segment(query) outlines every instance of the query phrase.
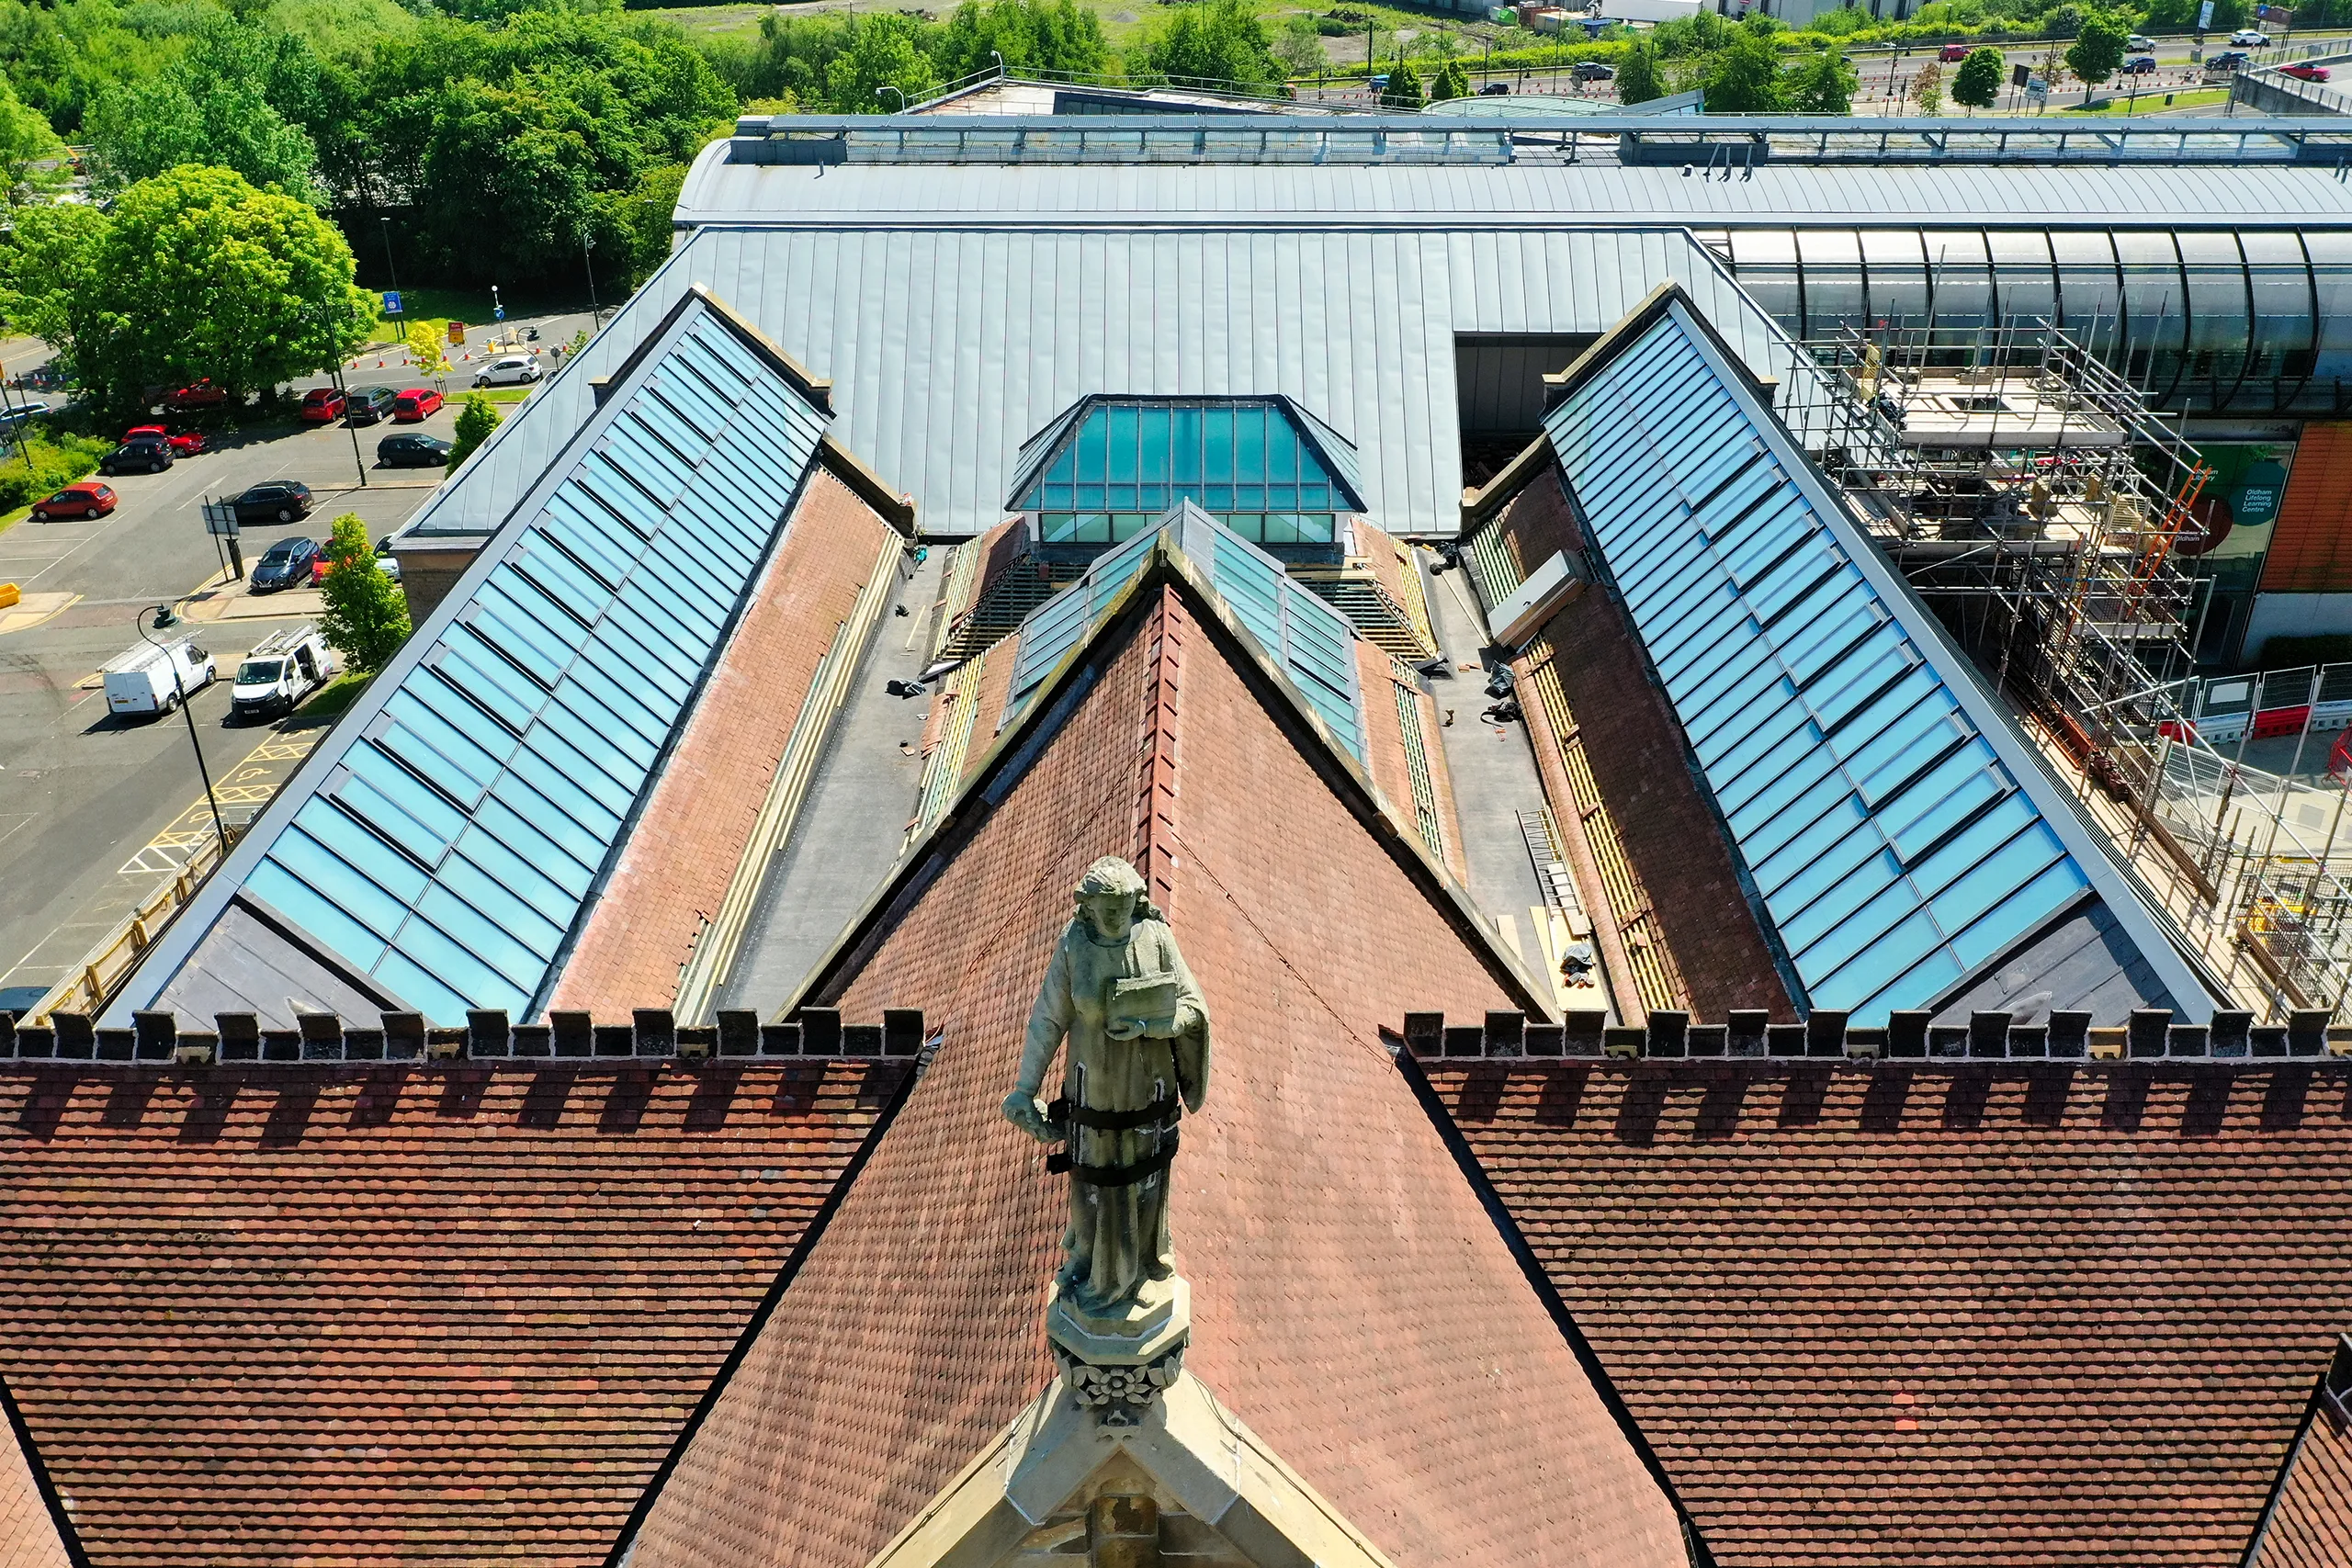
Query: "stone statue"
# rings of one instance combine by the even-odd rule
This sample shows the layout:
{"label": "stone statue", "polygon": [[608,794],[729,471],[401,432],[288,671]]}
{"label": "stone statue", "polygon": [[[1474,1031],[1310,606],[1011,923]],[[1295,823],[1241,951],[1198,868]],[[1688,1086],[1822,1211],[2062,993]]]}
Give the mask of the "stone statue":
{"label": "stone statue", "polygon": [[[1182,1347],[1184,1308],[1173,1262],[1167,1202],[1181,1113],[1204,1104],[1209,1065],[1209,1023],[1204,1001],[1141,876],[1125,861],[1106,856],[1091,866],[1074,892],[1078,909],[1055,949],[1031,1016],[1015,1089],[1002,1104],[1007,1118],[1042,1142],[1066,1144],[1048,1167],[1070,1173],[1069,1221],[1049,1334],[1078,1360],[1134,1362],[1136,1352]],[[1065,1042],[1061,1097],[1048,1106],[1038,1100],[1046,1069]]]}

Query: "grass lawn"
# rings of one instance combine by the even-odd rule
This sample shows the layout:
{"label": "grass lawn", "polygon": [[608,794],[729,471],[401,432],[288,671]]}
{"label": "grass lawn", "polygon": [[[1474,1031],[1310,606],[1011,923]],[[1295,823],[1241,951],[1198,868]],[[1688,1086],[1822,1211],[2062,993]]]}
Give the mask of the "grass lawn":
{"label": "grass lawn", "polygon": [[528,386],[508,386],[481,389],[482,393],[491,402],[498,404],[517,404],[526,400],[537,388]]}
{"label": "grass lawn", "polygon": [[301,716],[307,719],[319,719],[337,716],[346,710],[367,688],[373,675],[346,672],[336,678],[300,708]]}
{"label": "grass lawn", "polygon": [[2078,107],[2063,110],[2066,115],[2077,117],[2123,117],[2129,112],[2137,117],[2158,115],[2188,107],[2219,104],[2227,100],[2229,94],[2227,87],[2210,89],[2173,89],[2173,104],[2165,106],[2163,92],[2141,93],[2134,107],[2128,96],[2119,96],[2104,101],[2096,99],[2088,109]]}

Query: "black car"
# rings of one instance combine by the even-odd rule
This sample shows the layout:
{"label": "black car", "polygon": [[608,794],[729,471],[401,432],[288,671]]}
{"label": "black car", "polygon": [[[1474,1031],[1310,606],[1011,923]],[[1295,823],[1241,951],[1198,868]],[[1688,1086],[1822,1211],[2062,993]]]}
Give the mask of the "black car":
{"label": "black car", "polygon": [[110,476],[130,472],[160,472],[170,468],[175,459],[167,441],[160,439],[142,439],[123,443],[107,455],[99,464],[100,470]]}
{"label": "black car", "polygon": [[256,485],[238,496],[232,502],[238,523],[289,523],[308,516],[312,507],[311,492],[307,485],[292,480],[277,480]]}
{"label": "black car", "polygon": [[1512,90],[1510,82],[1490,81],[1480,89],[1479,96],[1509,96]]}
{"label": "black car", "polygon": [[319,542],[308,537],[287,537],[275,542],[255,565],[250,577],[254,592],[269,592],[300,584],[307,585],[311,578],[311,565],[321,553]]}
{"label": "black car", "polygon": [[1615,74],[1613,67],[1604,62],[1596,61],[1579,61],[1573,66],[1571,73],[1572,79],[1577,82],[1604,81],[1612,80]]}
{"label": "black car", "polygon": [[420,434],[405,433],[388,436],[378,444],[379,463],[387,467],[444,467],[452,447],[451,443]]}
{"label": "black car", "polygon": [[347,423],[354,426],[373,424],[390,417],[397,394],[396,389],[376,386],[349,389],[345,418]]}

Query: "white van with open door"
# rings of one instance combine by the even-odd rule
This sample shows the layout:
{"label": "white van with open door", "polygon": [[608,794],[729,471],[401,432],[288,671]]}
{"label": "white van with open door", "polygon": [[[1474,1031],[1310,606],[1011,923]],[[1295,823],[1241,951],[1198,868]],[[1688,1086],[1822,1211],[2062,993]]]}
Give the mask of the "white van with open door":
{"label": "white van with open door", "polygon": [[306,696],[330,680],[335,671],[328,649],[314,626],[307,625],[273,634],[251,650],[239,665],[232,693],[232,716],[242,718],[256,718],[290,711]]}

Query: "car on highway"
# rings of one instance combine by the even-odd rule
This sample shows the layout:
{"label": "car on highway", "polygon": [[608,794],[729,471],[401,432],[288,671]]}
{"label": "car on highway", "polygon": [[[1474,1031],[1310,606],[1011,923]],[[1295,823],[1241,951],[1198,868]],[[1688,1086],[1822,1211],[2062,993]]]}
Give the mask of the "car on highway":
{"label": "car on highway", "polygon": [[1587,60],[1576,62],[1571,72],[1572,79],[1577,83],[1613,80],[1615,73],[1613,67],[1602,62]]}
{"label": "car on highway", "polygon": [[403,433],[389,436],[379,442],[378,461],[384,467],[444,467],[452,448],[451,443],[417,433]]}
{"label": "car on highway", "polygon": [[126,443],[146,439],[163,440],[169,446],[175,457],[185,457],[209,450],[209,440],[202,432],[190,430],[174,433],[162,423],[148,423],[130,427],[122,438]]}
{"label": "car on highway", "polygon": [[161,472],[172,467],[175,457],[168,442],[159,437],[148,437],[125,441],[102,458],[98,466],[101,472],[110,476],[131,472]]}
{"label": "car on highway", "polygon": [[2132,34],[2127,40],[2127,48],[2132,51],[2142,52],[2153,52],[2157,46],[2153,39],[2143,35]]}
{"label": "car on highway", "polygon": [[440,393],[431,389],[417,388],[401,390],[395,398],[390,417],[396,423],[419,423],[442,407],[445,400]]}
{"label": "car on highway", "polygon": [[84,481],[64,487],[32,505],[29,514],[33,519],[45,522],[67,518],[93,519],[112,513],[119,499],[109,485],[96,481]]}
{"label": "car on highway", "polygon": [[2157,69],[2156,58],[2149,53],[2128,58],[2120,69],[2123,74],[2143,74],[2154,73]]}
{"label": "car on highway", "polygon": [[1945,63],[1965,61],[1970,51],[1970,47],[1963,43],[1948,43],[1940,47],[1939,54],[1939,61]]}
{"label": "car on highway", "polygon": [[239,523],[289,523],[308,516],[312,507],[312,495],[308,486],[299,481],[282,479],[267,481],[246,490],[231,502]]}
{"label": "car on highway", "polygon": [[390,416],[398,394],[394,389],[379,385],[350,389],[345,416],[347,423],[356,426],[372,424]]}
{"label": "car on highway", "polygon": [[2228,41],[2233,46],[2244,47],[2267,47],[2271,41],[2269,36],[2256,29],[2248,28],[2236,31],[2231,35]]}
{"label": "car on highway", "polygon": [[2211,56],[2203,64],[2203,74],[2208,78],[2229,75],[2251,63],[2251,56],[2242,51],[2229,51]]}
{"label": "car on highway", "polygon": [[343,415],[348,400],[345,393],[333,387],[312,389],[304,395],[299,412],[300,421],[306,423],[327,423]]}
{"label": "car on highway", "polygon": [[[526,385],[542,379],[547,371],[533,356],[517,355],[502,356],[490,362],[475,378],[472,384],[476,389],[492,386]],[[1580,73],[1584,66],[1580,63],[1577,69]]]}
{"label": "car on highway", "polygon": [[231,400],[229,391],[217,386],[208,378],[169,392],[162,401],[166,412],[186,412],[225,407]]}
{"label": "car on highway", "polygon": [[2281,74],[2301,80],[2316,83],[2326,83],[2332,78],[2328,67],[2304,62],[2297,62],[2278,67]]}
{"label": "car on highway", "polygon": [[257,593],[277,591],[311,581],[311,566],[322,551],[317,540],[305,536],[289,536],[274,542],[254,567],[250,578],[252,591]]}

